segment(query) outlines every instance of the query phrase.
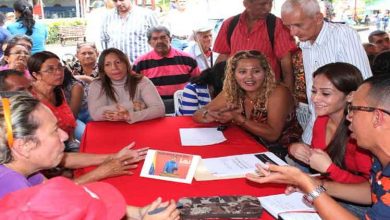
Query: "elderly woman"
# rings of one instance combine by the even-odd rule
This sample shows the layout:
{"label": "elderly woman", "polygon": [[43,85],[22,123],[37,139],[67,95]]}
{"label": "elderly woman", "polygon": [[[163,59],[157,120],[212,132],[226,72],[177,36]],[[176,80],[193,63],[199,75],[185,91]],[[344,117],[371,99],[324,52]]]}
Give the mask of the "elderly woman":
{"label": "elderly woman", "polygon": [[164,105],[153,83],[147,78],[139,74],[132,73],[130,64],[126,55],[121,51],[115,48],[111,48],[103,51],[99,59],[98,65],[99,71],[99,78],[93,81],[90,85],[88,97],[88,109],[93,120],[98,121],[106,120],[107,121],[124,121],[131,123],[152,119],[164,116],[165,112]]}
{"label": "elderly woman", "polygon": [[9,32],[13,35],[26,35],[32,38],[33,43],[32,52],[33,54],[41,51],[45,50],[45,43],[48,36],[48,29],[43,23],[37,22],[33,19],[32,6],[25,0],[16,0],[13,5],[15,13],[16,18],[16,22],[8,25],[7,28]]}
{"label": "elderly woman", "polygon": [[59,127],[69,135],[69,139],[66,143],[66,151],[78,151],[79,145],[74,139],[73,133],[76,126],[75,118],[71,109],[66,101],[64,93],[61,88],[64,78],[64,68],[58,56],[51,52],[45,51],[34,54],[28,61],[28,66],[30,73],[34,79],[31,92],[35,96],[52,111],[58,120]]}
{"label": "elderly woman", "polygon": [[98,77],[98,72],[97,59],[99,54],[97,50],[96,45],[93,43],[85,42],[87,43],[78,43],[76,49],[77,49],[76,54],[77,61],[71,66],[70,67],[73,73],[77,79],[82,80],[87,83],[90,83],[93,79]]}
{"label": "elderly woman", "polygon": [[[22,94],[11,97],[10,99],[2,98],[2,104],[0,108],[0,147],[0,198],[11,192],[41,184],[45,179],[43,175],[39,173],[40,170],[47,169],[57,166],[63,160],[64,154],[64,146],[63,142],[68,138],[67,133],[58,127],[57,119],[47,107],[31,96]],[[151,206],[155,208],[162,201],[158,198],[153,204],[143,207],[135,207],[129,206],[127,210],[128,217],[138,219],[178,219],[179,212],[174,208],[175,204],[172,200],[170,208],[154,216],[147,214]],[[121,163],[130,159],[127,158]],[[126,165],[127,168],[132,165]]]}
{"label": "elderly woman", "polygon": [[1,65],[0,70],[12,69],[17,70],[24,73],[24,76],[29,79],[31,78],[31,77],[27,68],[27,62],[30,56],[30,51],[24,46],[15,42],[9,42],[6,47],[4,51],[4,56],[1,62]]}
{"label": "elderly woman", "polygon": [[222,92],[206,106],[196,111],[193,117],[195,121],[200,123],[219,122],[226,123],[231,122],[243,128],[252,134],[271,151],[283,158],[287,152],[287,145],[300,139],[301,130],[295,116],[295,107],[293,98],[288,88],[275,82],[275,77],[264,55],[257,51],[240,51],[228,60],[223,88]]}

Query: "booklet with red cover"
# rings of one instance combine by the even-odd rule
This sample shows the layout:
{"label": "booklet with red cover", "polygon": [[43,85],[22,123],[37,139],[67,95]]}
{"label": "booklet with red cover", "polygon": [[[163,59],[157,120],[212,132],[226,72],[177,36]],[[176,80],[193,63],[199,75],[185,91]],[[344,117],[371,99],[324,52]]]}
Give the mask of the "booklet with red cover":
{"label": "booklet with red cover", "polygon": [[147,153],[144,164],[141,171],[141,176],[151,178],[169,181],[179,182],[186,183],[190,184],[194,176],[196,168],[201,158],[200,156],[196,155],[186,154],[174,152],[155,150],[150,149]]}

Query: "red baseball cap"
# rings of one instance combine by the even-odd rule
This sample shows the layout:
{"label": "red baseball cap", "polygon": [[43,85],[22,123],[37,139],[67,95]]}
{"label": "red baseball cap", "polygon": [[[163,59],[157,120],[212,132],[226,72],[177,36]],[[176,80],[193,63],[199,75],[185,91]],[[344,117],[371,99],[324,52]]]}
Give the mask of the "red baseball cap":
{"label": "red baseball cap", "polygon": [[66,178],[62,177],[56,177],[36,186],[20,190],[9,194],[0,201],[0,219],[20,219],[27,220],[31,219],[38,220],[42,219],[73,220],[79,219],[90,220],[106,220],[111,219],[115,220],[120,219],[125,215],[126,207],[126,203],[123,197],[118,190],[108,183],[98,182],[90,183],[83,185],[78,185]]}

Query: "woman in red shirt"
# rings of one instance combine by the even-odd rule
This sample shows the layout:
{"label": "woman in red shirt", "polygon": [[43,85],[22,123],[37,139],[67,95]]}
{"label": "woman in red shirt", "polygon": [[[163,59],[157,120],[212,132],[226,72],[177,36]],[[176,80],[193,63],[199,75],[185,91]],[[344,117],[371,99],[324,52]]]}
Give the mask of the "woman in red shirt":
{"label": "woman in red shirt", "polygon": [[52,111],[58,120],[58,126],[68,134],[69,138],[67,142],[65,142],[65,151],[79,151],[79,145],[74,138],[74,130],[76,126],[76,122],[73,113],[71,109],[66,101],[64,93],[61,88],[64,78],[64,67],[56,54],[48,51],[43,51],[32,55],[28,61],[28,68],[34,80],[31,91],[32,94]]}
{"label": "woman in red shirt", "polygon": [[313,103],[317,117],[313,129],[313,134],[311,146],[304,143],[295,143],[289,146],[289,150],[290,156],[301,162],[322,173],[326,173],[330,179],[338,182],[347,183],[357,183],[367,181],[371,165],[371,158],[370,154],[356,145],[356,140],[350,137],[350,132],[348,128],[350,123],[346,120],[347,108],[348,103],[351,99],[353,93],[363,81],[360,71],[355,66],[345,63],[332,63],[321,67],[313,73],[313,83],[311,99]]}

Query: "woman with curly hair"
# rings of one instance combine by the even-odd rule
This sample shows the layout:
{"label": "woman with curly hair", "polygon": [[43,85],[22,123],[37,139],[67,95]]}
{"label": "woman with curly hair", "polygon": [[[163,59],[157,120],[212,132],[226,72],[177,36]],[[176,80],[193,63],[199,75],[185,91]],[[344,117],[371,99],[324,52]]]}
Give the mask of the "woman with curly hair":
{"label": "woman with curly hair", "polygon": [[279,156],[284,158],[287,152],[286,148],[289,143],[299,140],[302,131],[297,122],[295,115],[295,106],[293,97],[288,88],[285,86],[276,82],[274,74],[265,56],[257,51],[252,50],[250,51],[240,51],[230,58],[227,65],[223,89],[221,93],[205,107],[197,111],[194,115],[194,120],[201,123],[217,122],[226,123],[231,122],[241,127],[256,137],[264,145]]}
{"label": "woman with curly hair", "polygon": [[16,22],[8,25],[7,28],[9,32],[13,35],[25,35],[29,36],[32,40],[33,44],[32,51],[31,49],[32,54],[45,50],[45,43],[48,36],[48,29],[46,25],[42,23],[34,21],[32,10],[32,5],[27,2],[29,1],[23,0],[16,0],[13,5],[14,10],[16,18]]}

